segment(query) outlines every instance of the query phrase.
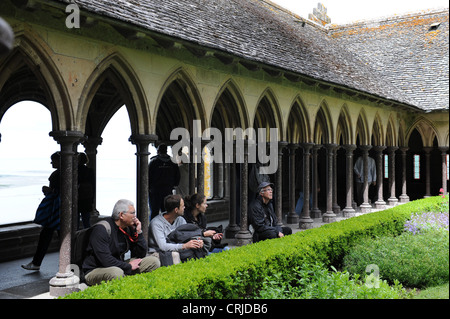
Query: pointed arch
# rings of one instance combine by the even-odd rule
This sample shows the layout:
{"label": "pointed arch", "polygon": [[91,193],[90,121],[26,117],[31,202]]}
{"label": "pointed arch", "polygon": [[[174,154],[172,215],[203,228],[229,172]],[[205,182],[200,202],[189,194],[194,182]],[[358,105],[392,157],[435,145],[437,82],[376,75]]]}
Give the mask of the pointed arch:
{"label": "pointed arch", "polygon": [[351,119],[350,114],[348,108],[346,104],[344,104],[340,112],[337,125],[336,134],[336,142],[339,144],[342,138],[342,141],[343,145],[348,144],[352,144],[353,142],[353,132],[350,119]]}
{"label": "pointed arch", "polygon": [[267,132],[266,140],[269,141],[270,135],[269,137],[270,128],[278,128],[278,139],[283,141],[283,129],[281,112],[279,106],[277,99],[273,91],[268,87],[262,94],[257,104],[257,107],[255,111],[253,125],[254,128],[266,128]]}
{"label": "pointed arch", "polygon": [[319,144],[323,144],[332,143],[334,140],[333,130],[332,127],[333,127],[328,105],[324,99],[321,103],[316,115],[315,125],[314,130],[314,143]]}
{"label": "pointed arch", "polygon": [[161,89],[157,100],[154,117],[154,123],[155,133],[159,136],[160,140],[168,141],[172,129],[178,127],[186,127],[192,135],[193,132],[193,120],[200,120],[202,129],[206,128],[206,117],[202,101],[196,85],[187,71],[182,67],[178,67],[170,74]]}
{"label": "pointed arch", "polygon": [[50,57],[51,50],[47,47],[44,41],[40,41],[40,37],[30,30],[25,34],[21,34],[16,37],[16,46],[10,54],[6,57],[0,65],[0,121],[7,110],[16,103],[25,100],[30,100],[40,103],[50,110],[51,115],[53,131],[71,129],[73,125],[73,115],[71,102],[66,85],[58,69],[53,61]]}
{"label": "pointed arch", "polygon": [[77,122],[80,130],[85,132],[86,135],[97,136],[101,136],[106,125],[119,108],[124,105],[126,106],[130,121],[131,130],[132,134],[151,134],[150,126],[151,120],[147,105],[144,91],[137,76],[132,68],[124,58],[119,53],[115,52],[103,59],[91,74],[86,83],[85,88],[81,94],[77,116]]}
{"label": "pointed arch", "polygon": [[369,132],[367,120],[366,115],[364,109],[361,109],[360,113],[358,117],[356,131],[356,138],[357,140],[359,136],[359,139],[360,145],[369,145],[370,143],[369,136]]}
{"label": "pointed arch", "polygon": [[409,141],[411,133],[415,130],[416,128],[419,133],[421,137],[422,141],[424,147],[429,147],[433,146],[433,142],[435,137],[439,140],[439,135],[438,137],[437,131],[432,122],[420,115],[410,127],[408,130],[406,137],[406,141]]}
{"label": "pointed arch", "polygon": [[305,106],[300,96],[297,96],[291,106],[288,118],[286,129],[286,140],[290,143],[309,142],[311,139],[311,130],[309,117]]}
{"label": "pointed arch", "polygon": [[377,112],[375,116],[375,117],[372,128],[371,143],[372,146],[380,146],[384,144],[384,139],[383,128],[380,116],[378,112]]}
{"label": "pointed arch", "polygon": [[387,146],[395,146],[402,145],[398,139],[397,137],[393,115],[392,114],[389,118],[386,131],[385,144]]}

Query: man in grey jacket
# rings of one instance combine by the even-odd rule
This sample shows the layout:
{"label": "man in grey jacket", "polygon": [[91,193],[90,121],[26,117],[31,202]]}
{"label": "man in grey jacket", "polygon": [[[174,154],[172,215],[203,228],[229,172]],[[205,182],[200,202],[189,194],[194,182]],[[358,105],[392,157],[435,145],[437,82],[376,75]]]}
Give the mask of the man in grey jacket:
{"label": "man in grey jacket", "polygon": [[159,252],[172,252],[173,263],[176,264],[180,262],[180,257],[178,252],[185,249],[195,249],[203,247],[203,240],[191,240],[186,243],[168,243],[167,240],[168,235],[178,227],[182,225],[186,224],[186,220],[182,217],[184,213],[184,207],[185,209],[184,201],[180,195],[167,195],[164,200],[164,204],[167,211],[157,216],[151,220],[149,230],[149,242],[148,240],[149,252],[153,255],[159,257]]}

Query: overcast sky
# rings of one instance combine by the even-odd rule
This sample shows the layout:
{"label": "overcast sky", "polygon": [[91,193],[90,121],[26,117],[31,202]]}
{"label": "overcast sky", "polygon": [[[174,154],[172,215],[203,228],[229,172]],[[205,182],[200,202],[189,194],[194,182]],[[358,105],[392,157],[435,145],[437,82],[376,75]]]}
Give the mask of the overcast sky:
{"label": "overcast sky", "polygon": [[342,24],[359,20],[375,19],[380,17],[403,14],[422,10],[440,8],[448,8],[448,0],[359,0],[326,0],[322,1],[314,0],[270,0],[273,2],[307,19],[309,13],[313,13],[313,8],[317,8],[317,5],[320,1],[327,9],[327,13],[331,20],[331,23]]}

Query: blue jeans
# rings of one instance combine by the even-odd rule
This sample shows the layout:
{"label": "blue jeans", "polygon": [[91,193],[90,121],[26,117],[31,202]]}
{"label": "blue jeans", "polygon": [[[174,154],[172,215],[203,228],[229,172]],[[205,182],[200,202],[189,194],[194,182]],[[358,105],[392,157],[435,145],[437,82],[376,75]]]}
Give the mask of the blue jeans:
{"label": "blue jeans", "polygon": [[[304,195],[303,191],[300,191],[299,196],[299,198],[296,205],[295,210],[296,214],[298,214],[300,216],[303,209],[304,201]],[[309,199],[310,205],[310,210],[312,206],[312,193],[310,196],[310,201]]]}

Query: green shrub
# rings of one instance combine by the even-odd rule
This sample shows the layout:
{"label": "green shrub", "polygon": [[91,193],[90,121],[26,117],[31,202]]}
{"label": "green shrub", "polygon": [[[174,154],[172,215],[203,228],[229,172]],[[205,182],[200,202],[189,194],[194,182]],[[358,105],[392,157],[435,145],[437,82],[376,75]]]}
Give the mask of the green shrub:
{"label": "green shrub", "polygon": [[162,267],[150,273],[130,276],[89,288],[83,291],[66,296],[66,298],[177,298],[244,298],[252,295],[262,287],[264,278],[271,274],[279,272],[288,272],[293,268],[315,261],[322,263],[327,266],[340,264],[343,258],[354,244],[367,237],[374,238],[389,235],[399,235],[403,230],[405,221],[409,219],[413,212],[428,211],[435,205],[440,198],[435,197],[412,202],[383,211],[364,215],[346,220],[325,225],[319,228],[304,231],[282,238],[260,242],[217,254],[213,254],[204,259],[196,260],[168,267]]}
{"label": "green shrub", "polygon": [[344,269],[352,273],[361,275],[365,273],[367,265],[374,264],[378,267],[381,277],[392,283],[397,280],[405,286],[421,288],[435,286],[449,281],[449,239],[448,232],[436,231],[429,231],[423,234],[415,235],[408,232],[396,237],[383,237],[376,240],[370,240],[364,239],[353,248],[344,258]]}

